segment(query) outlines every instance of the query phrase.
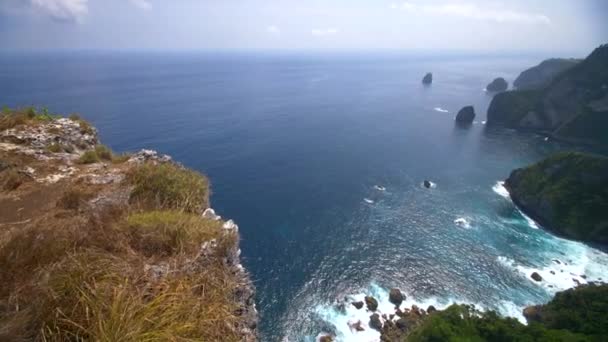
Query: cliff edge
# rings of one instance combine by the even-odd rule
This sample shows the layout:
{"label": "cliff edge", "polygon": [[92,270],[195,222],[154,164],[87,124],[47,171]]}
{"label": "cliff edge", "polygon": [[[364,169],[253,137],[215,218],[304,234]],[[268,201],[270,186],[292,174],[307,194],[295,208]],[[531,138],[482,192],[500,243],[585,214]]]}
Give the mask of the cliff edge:
{"label": "cliff edge", "polygon": [[224,221],[209,206],[210,185],[206,177],[175,162],[168,156],[147,150],[132,154],[117,155],[99,143],[96,130],[80,117],[61,118],[32,108],[17,110],[5,109],[0,116],[0,284],[0,340],[14,341],[37,340],[110,340],[131,341],[156,340],[257,341],[257,313],[254,302],[254,288],[248,274],[240,264],[238,227],[232,220]]}

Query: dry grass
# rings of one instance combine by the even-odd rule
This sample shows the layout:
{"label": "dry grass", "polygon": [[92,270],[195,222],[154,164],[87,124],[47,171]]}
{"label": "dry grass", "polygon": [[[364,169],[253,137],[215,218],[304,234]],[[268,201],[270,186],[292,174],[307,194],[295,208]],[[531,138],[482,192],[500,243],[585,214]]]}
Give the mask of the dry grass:
{"label": "dry grass", "polygon": [[[16,230],[0,242],[0,327],[0,338],[9,341],[147,341],[238,341],[240,336],[233,328],[240,319],[235,314],[237,308],[234,296],[237,281],[223,263],[227,248],[234,247],[237,236],[222,233],[221,222],[210,221],[199,216],[178,211],[124,212],[109,212],[96,219],[90,219],[82,211],[72,215],[58,215],[63,208],[57,208],[58,213],[50,213],[25,229]],[[200,249],[200,243],[216,238],[220,246],[205,264],[190,265]],[[145,264],[167,264],[171,269],[162,277],[158,278],[145,271]],[[62,198],[74,192],[71,188]]]}
{"label": "dry grass", "polygon": [[124,162],[129,158],[129,154],[115,155],[110,148],[104,145],[97,145],[93,150],[89,150],[84,152],[79,159],[79,163],[84,164],[88,164],[97,163],[102,161],[106,161],[118,164]]}
{"label": "dry grass", "polygon": [[168,163],[156,165],[146,163],[135,168],[127,175],[127,179],[134,187],[131,196],[131,202],[147,208],[153,208],[176,209],[194,213],[199,213],[203,210],[208,207],[209,199],[209,184],[206,177],[197,172]]}
{"label": "dry grass", "polygon": [[77,161],[81,164],[90,164],[97,163],[101,161],[95,150],[88,150],[83,153]]}
{"label": "dry grass", "polygon": [[0,175],[0,185],[3,191],[11,191],[15,190],[20,187],[23,183],[27,181],[27,177],[14,169],[4,170]]}
{"label": "dry grass", "polygon": [[126,218],[124,228],[129,236],[130,245],[135,249],[142,252],[145,256],[169,256],[179,254],[190,254],[195,253],[200,247],[201,243],[215,238],[219,238],[222,227],[220,222],[204,219],[197,215],[182,212],[173,210],[174,211],[151,211],[131,214]]}
{"label": "dry grass", "polygon": [[30,124],[34,124],[42,122],[46,122],[60,117],[52,114],[45,108],[38,110],[33,107],[24,107],[26,108],[14,109],[4,109],[0,115],[0,130],[10,129],[20,125]]}
{"label": "dry grass", "polygon": [[84,204],[94,196],[94,193],[90,190],[83,187],[73,186],[67,189],[59,199],[55,205],[59,208],[69,210],[77,210],[81,208]]}

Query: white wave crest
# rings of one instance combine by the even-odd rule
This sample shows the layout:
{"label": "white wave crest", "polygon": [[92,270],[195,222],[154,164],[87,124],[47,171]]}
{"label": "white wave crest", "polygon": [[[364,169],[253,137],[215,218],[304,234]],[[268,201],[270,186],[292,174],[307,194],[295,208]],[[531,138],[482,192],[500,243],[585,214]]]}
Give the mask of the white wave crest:
{"label": "white wave crest", "polygon": [[379,191],[386,191],[386,188],[382,186],[378,185],[374,185],[374,189],[375,189]]}
{"label": "white wave crest", "polygon": [[373,204],[374,202],[374,201],[368,198],[367,198],[362,199],[367,203],[369,204]]}
{"label": "white wave crest", "polygon": [[466,218],[462,217],[461,217],[454,220],[454,223],[459,226],[467,229],[471,227],[470,220]]}
{"label": "white wave crest", "polygon": [[493,191],[499,195],[505,198],[510,200],[510,195],[508,191],[504,185],[506,183],[503,181],[498,181],[492,188]]}
{"label": "white wave crest", "polygon": [[447,113],[448,113],[450,112],[446,109],[439,107],[435,107],[434,110],[438,112]]}

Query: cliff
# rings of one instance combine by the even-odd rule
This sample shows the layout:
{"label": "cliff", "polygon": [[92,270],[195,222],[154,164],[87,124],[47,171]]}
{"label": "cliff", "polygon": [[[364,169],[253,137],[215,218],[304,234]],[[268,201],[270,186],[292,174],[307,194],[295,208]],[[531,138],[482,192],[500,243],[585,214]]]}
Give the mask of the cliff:
{"label": "cliff", "polygon": [[608,45],[603,45],[594,50],[586,59],[559,74],[554,77],[549,85],[539,90],[519,90],[506,92],[496,95],[488,108],[487,121],[487,126],[502,126],[519,129],[526,129],[542,132],[561,139],[596,145],[608,146],[608,137],[605,133],[608,128]]}
{"label": "cliff", "polygon": [[541,63],[522,72],[520,74],[514,81],[513,86],[520,90],[531,90],[544,88],[550,84],[557,75],[571,68],[581,61],[578,59],[570,59],[554,58],[542,61]]}
{"label": "cliff", "polygon": [[514,170],[506,181],[505,186],[509,191],[513,200],[522,211],[539,222],[546,228],[568,238],[584,241],[604,244],[608,242],[608,158],[604,157],[572,152],[557,154],[526,168]]}
{"label": "cliff", "polygon": [[99,143],[96,130],[79,117],[62,118],[29,108],[21,110],[5,110],[0,116],[0,285],[0,341],[43,340],[47,341],[82,340],[130,341],[157,340],[255,341],[257,320],[252,282],[240,263],[238,226],[230,220],[224,221],[209,208],[210,185],[206,177],[173,161],[169,157],[146,149],[134,154],[117,155]]}

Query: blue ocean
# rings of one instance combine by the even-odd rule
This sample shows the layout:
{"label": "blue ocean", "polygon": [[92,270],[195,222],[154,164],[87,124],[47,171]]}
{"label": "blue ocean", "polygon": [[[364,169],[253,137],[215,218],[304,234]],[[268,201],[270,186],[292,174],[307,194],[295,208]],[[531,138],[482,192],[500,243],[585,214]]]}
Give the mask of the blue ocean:
{"label": "blue ocean", "polygon": [[[537,135],[485,127],[486,111],[492,95],[483,90],[493,78],[501,76],[512,82],[519,72],[551,56],[517,55],[434,55],[399,53],[358,53],[66,52],[62,53],[5,53],[0,56],[0,106],[42,105],[55,113],[78,113],[98,127],[102,141],[116,151],[133,151],[143,148],[155,149],[209,176],[213,186],[212,205],[220,215],[234,219],[240,226],[243,263],[255,280],[262,341],[313,341],[322,333],[334,333],[340,341],[377,341],[380,334],[370,329],[356,334],[347,323],[368,318],[349,303],[370,293],[380,300],[380,309],[388,309],[388,288],[399,287],[407,296],[406,305],[444,307],[455,302],[464,302],[520,319],[522,307],[548,301],[555,292],[592,280],[608,279],[608,255],[596,249],[551,235],[515,208],[501,182],[514,170],[562,149],[573,148]],[[474,105],[477,116],[471,128],[454,126],[455,113],[465,105]],[[420,79],[429,71],[434,73],[434,84],[425,88]],[[529,277],[536,270],[545,280],[538,284]],[[421,185],[426,178],[434,184],[428,189]]]}

